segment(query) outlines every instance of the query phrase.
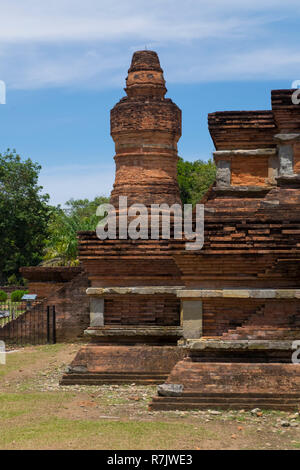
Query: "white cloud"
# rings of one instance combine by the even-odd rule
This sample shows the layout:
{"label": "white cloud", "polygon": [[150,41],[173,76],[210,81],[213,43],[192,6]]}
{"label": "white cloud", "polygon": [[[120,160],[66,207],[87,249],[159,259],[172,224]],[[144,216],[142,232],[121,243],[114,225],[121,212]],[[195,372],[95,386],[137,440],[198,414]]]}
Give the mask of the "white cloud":
{"label": "white cloud", "polygon": [[235,0],[184,0],[133,0],[126,2],[119,0],[53,0],[47,3],[36,0],[0,0],[0,78],[6,81],[9,88],[33,88],[59,86],[102,87],[119,86],[123,83],[132,51],[147,46],[157,50],[162,58],[162,64],[167,73],[168,81],[177,82],[230,79],[252,79],[263,72],[263,63],[266,58],[265,77],[273,78],[294,77],[296,73],[298,52],[299,33],[294,23],[299,18],[300,10],[299,0],[287,0],[283,3],[277,0],[243,2]]}
{"label": "white cloud", "polygon": [[[87,0],[83,1],[73,0],[53,0],[49,2],[40,2],[40,0],[11,0],[8,4],[7,0],[0,0],[1,20],[0,39],[13,42],[26,40],[53,41],[112,40],[125,37],[129,34],[135,37],[146,37],[158,40],[165,39],[172,40],[180,38],[187,39],[222,36],[227,34],[231,35],[244,32],[247,25],[251,27],[264,16],[270,19],[286,13],[288,8],[299,11],[299,3],[294,0],[286,0],[284,4],[278,0],[244,2],[233,0],[212,0],[208,2],[204,0],[151,0],[132,0],[128,3],[121,0]],[[257,18],[253,17],[253,13],[258,14]]]}
{"label": "white cloud", "polygon": [[[292,79],[296,76],[300,76],[300,52],[297,48],[287,50],[281,47],[276,47],[272,48],[263,48],[241,52],[233,52],[216,55],[215,60],[211,61],[209,57],[203,55],[196,64],[189,64],[189,58],[184,58],[185,63],[180,72],[175,75],[175,81],[180,82],[217,82],[231,80],[265,80],[275,78],[287,78]],[[172,65],[168,73],[173,72]]]}
{"label": "white cloud", "polygon": [[[283,79],[300,79],[299,23],[300,15],[300,0],[253,0],[249,3],[238,0],[135,0],[52,0],[47,2],[39,0],[0,0],[0,79],[5,81],[8,89],[30,89],[56,87],[76,87],[85,88],[122,87],[133,51],[147,47],[158,51],[165,74],[167,83],[218,82],[230,80]],[[93,165],[74,165],[43,168],[39,177],[45,192],[50,192],[52,204],[63,203],[75,195],[79,198],[93,198],[97,194],[110,194],[114,178],[114,166],[111,160],[111,166]]]}

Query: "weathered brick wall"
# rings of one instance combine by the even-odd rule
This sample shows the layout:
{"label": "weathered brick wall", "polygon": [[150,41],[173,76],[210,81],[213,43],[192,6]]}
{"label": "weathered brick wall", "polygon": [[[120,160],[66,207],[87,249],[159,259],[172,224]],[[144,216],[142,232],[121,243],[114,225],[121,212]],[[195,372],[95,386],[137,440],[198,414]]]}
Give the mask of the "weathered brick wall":
{"label": "weathered brick wall", "polygon": [[43,282],[29,281],[27,285],[27,291],[28,289],[30,294],[37,294],[37,298],[39,299],[46,298],[62,287],[66,283],[60,282],[51,281]]}
{"label": "weathered brick wall", "polygon": [[296,189],[281,189],[275,188],[264,198],[212,198],[206,203],[204,243],[202,250],[186,251],[184,246],[185,240],[99,240],[94,232],[79,232],[79,254],[82,263],[89,275],[92,285],[97,286],[170,285],[181,285],[212,288],[245,286],[260,288],[299,287],[300,269],[299,257],[300,253],[300,192]]}
{"label": "weathered brick wall", "polygon": [[267,184],[268,174],[268,168],[269,164],[268,157],[254,156],[256,157],[239,157],[237,156],[231,160],[231,184],[236,185],[253,186],[258,185],[258,186]]}
{"label": "weathered brick wall", "polygon": [[211,136],[217,150],[249,149],[266,148],[275,147],[276,145],[273,138],[274,134],[278,131],[276,125],[272,111],[227,111],[225,112],[217,112],[208,114],[208,125]]}
{"label": "weathered brick wall", "polygon": [[296,301],[280,300],[281,299],[271,300],[223,299],[208,299],[203,302],[203,328],[204,336],[219,336],[223,335],[223,339],[252,339],[253,335],[257,339],[279,339],[295,337],[295,333],[300,334],[300,303]]}
{"label": "weathered brick wall", "polygon": [[57,341],[73,341],[83,337],[84,330],[88,327],[90,322],[89,311],[89,299],[86,293],[86,289],[90,286],[86,275],[84,272],[77,276],[71,281],[51,295],[47,296],[47,303],[55,305],[57,318]]}
{"label": "weathered brick wall", "polygon": [[174,252],[170,251],[181,273],[182,283],[187,286],[213,288],[248,287],[257,288],[298,287],[300,276],[300,194],[298,189],[273,189],[265,199],[223,198],[211,198],[206,205],[205,220],[204,245],[201,251],[184,251],[183,246],[173,243]]}
{"label": "weathered brick wall", "polygon": [[220,336],[230,329],[233,329],[241,325],[251,316],[258,312],[262,305],[262,302],[249,302],[239,299],[208,299],[203,302],[203,336]]}
{"label": "weathered brick wall", "polygon": [[60,288],[66,283],[70,281],[75,277],[81,272],[81,267],[67,267],[63,266],[59,267],[54,267],[37,266],[33,267],[23,267],[19,269],[22,275],[28,282],[28,289],[31,294],[37,294],[39,300],[40,299],[45,298],[52,294]]}
{"label": "weathered brick wall", "polygon": [[96,232],[79,232],[79,255],[82,265],[87,273],[91,282],[92,286],[109,286],[176,285],[181,285],[181,273],[171,256],[169,240],[100,240],[95,233]]}
{"label": "weathered brick wall", "polygon": [[268,148],[276,147],[276,143],[274,139],[274,135],[280,132],[287,133],[300,130],[300,106],[292,104],[291,96],[294,90],[273,90],[271,94],[272,110],[252,111],[230,111],[210,113],[208,116],[208,124],[210,133],[217,150],[249,149]]}
{"label": "weathered brick wall", "polygon": [[287,89],[280,90],[272,90],[271,95],[272,109],[275,121],[276,121],[278,129],[287,133],[295,131],[299,131],[300,127],[300,106],[292,103],[292,95],[295,90]]}
{"label": "weathered brick wall", "polygon": [[299,366],[296,364],[276,364],[226,363],[210,363],[192,362],[187,359],[177,363],[168,378],[167,383],[180,383],[184,385],[185,391],[197,391],[210,394],[215,392],[220,394],[239,393],[278,393],[282,392],[293,393],[299,393],[300,376],[299,375]]}
{"label": "weathered brick wall", "polygon": [[128,381],[128,373],[135,373],[138,375],[131,377],[136,383],[139,378],[139,374],[146,374],[159,373],[168,374],[176,363],[184,357],[186,353],[183,349],[172,346],[167,346],[137,345],[133,346],[115,345],[108,346],[104,345],[100,346],[93,344],[87,346],[83,346],[73,361],[70,367],[79,367],[86,368],[88,373],[107,374],[111,373],[127,375]]}
{"label": "weathered brick wall", "polygon": [[16,285],[14,286],[0,286],[0,290],[1,290],[7,293],[8,294],[9,294],[14,291],[17,290],[24,290],[26,289],[27,291],[27,287]]}
{"label": "weathered brick wall", "polygon": [[162,325],[175,326],[180,324],[180,300],[174,295],[125,295],[119,296],[115,295],[105,299],[104,320],[105,324],[138,325]]}

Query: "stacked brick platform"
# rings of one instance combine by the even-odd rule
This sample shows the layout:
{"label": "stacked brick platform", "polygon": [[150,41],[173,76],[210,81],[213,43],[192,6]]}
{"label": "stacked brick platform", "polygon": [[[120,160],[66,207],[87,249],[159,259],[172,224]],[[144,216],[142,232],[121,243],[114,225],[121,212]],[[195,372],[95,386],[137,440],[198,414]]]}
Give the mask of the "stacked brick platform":
{"label": "stacked brick platform", "polygon": [[300,378],[298,365],[290,364],[266,363],[236,363],[196,362],[188,358],[177,363],[167,380],[166,384],[189,384],[179,396],[159,396],[154,398],[150,406],[150,410],[179,410],[216,408],[227,409],[252,409],[257,406],[263,409],[276,409],[286,411],[298,410],[300,395]]}
{"label": "stacked brick platform", "polygon": [[[205,206],[205,225],[204,248],[199,252],[185,252],[173,244],[173,257],[181,273],[184,285],[190,289],[184,297],[185,301],[197,299],[196,289],[200,289],[202,309],[203,337],[195,340],[186,339],[184,343],[188,356],[174,367],[166,382],[168,386],[181,387],[181,391],[176,393],[161,392],[152,402],[151,408],[155,410],[209,408],[249,409],[258,406],[262,408],[287,410],[298,409],[300,396],[300,365],[292,363],[292,341],[300,339],[300,226],[299,144],[300,134],[300,107],[292,104],[291,97],[293,90],[277,90],[272,92],[272,111],[244,112],[220,112],[209,115],[209,129],[216,147],[217,181],[204,198]],[[254,289],[251,296],[248,289]]]}
{"label": "stacked brick platform", "polygon": [[[274,90],[271,95],[272,109],[264,111],[232,111],[211,113],[208,118],[209,130],[216,147],[214,157],[217,168],[216,181],[202,200],[205,206],[204,247],[200,250],[185,250],[185,240],[163,239],[134,240],[128,239],[100,240],[94,232],[78,233],[79,255],[88,296],[82,302],[84,314],[90,300],[91,323],[84,333],[91,338],[90,344],[82,349],[63,378],[63,383],[117,383],[126,382],[161,383],[169,372],[168,385],[180,385],[184,388],[180,396],[159,396],[153,400],[153,409],[165,409],[218,406],[240,408],[259,406],[287,409],[295,408],[299,402],[299,367],[291,363],[292,341],[300,337],[300,107],[291,103],[292,90]],[[116,176],[110,202],[117,207],[121,196],[128,196],[128,206],[134,203],[173,205],[180,202],[176,171],[177,161],[177,143],[181,134],[181,111],[171,100],[165,97],[166,89],[162,70],[156,53],[152,51],[138,51],[133,56],[126,81],[126,96],[111,110],[111,134],[115,144]],[[182,337],[177,348],[175,342]],[[66,324],[72,320],[69,315]]]}
{"label": "stacked brick platform", "polygon": [[24,288],[19,286],[21,285],[8,285],[4,286],[0,286],[0,291],[3,291],[7,293],[8,295],[12,293],[13,291],[22,289]]}
{"label": "stacked brick platform", "polygon": [[20,273],[27,281],[27,287],[30,292],[36,294],[39,300],[49,296],[69,282],[82,272],[82,268],[78,267],[53,267],[37,266],[35,267],[24,267],[20,268]]}
{"label": "stacked brick platform", "polygon": [[114,346],[99,345],[94,343],[87,346],[82,347],[80,351],[75,358],[62,378],[61,384],[66,385],[78,384],[95,385],[105,383],[118,384],[131,383],[151,385],[152,384],[162,383],[167,379],[168,375],[177,362],[185,356],[185,351],[171,346],[147,346],[143,345],[127,346],[122,345]]}
{"label": "stacked brick platform", "polygon": [[246,149],[267,148],[275,146],[273,137],[276,133],[276,125],[272,111],[228,111],[222,112],[212,113],[208,115],[208,123],[212,138],[216,148],[221,148],[225,150],[240,149]]}

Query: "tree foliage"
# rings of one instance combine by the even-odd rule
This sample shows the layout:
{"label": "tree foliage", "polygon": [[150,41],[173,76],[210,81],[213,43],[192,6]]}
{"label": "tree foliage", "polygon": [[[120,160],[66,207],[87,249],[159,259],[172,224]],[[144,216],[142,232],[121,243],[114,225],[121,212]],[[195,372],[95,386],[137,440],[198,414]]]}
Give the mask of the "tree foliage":
{"label": "tree foliage", "polygon": [[5,153],[0,154],[0,279],[1,283],[5,283],[9,277],[15,274],[16,278],[20,278],[19,271],[19,267],[39,264],[42,259],[46,240],[48,232],[49,209],[48,202],[49,196],[41,193],[42,187],[38,185],[38,177],[41,167],[30,159],[23,161],[17,153],[8,149]]}
{"label": "tree foliage", "polygon": [[96,210],[99,205],[108,201],[109,198],[98,196],[91,201],[87,199],[71,199],[65,203],[66,208],[57,207],[52,213],[49,225],[49,237],[44,258],[43,265],[68,266],[73,266],[78,264],[77,255],[77,232],[87,230],[95,230],[99,219],[96,215]]}
{"label": "tree foliage", "polygon": [[183,204],[189,203],[194,205],[199,202],[214,181],[216,176],[216,168],[212,160],[208,160],[208,162],[204,162],[201,160],[197,160],[192,162],[183,160],[181,157],[178,163],[178,183],[179,183],[181,199]]}

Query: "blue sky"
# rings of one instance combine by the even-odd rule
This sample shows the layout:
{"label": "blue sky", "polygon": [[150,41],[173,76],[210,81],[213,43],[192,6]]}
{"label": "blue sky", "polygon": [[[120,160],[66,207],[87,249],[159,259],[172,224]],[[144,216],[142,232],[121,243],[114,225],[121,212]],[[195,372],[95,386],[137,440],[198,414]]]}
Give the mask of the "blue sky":
{"label": "blue sky", "polygon": [[183,134],[179,144],[179,153],[184,159],[209,158],[214,148],[207,129],[207,113],[218,110],[243,109],[270,109],[270,89],[290,88],[292,81],[300,79],[300,1],[260,1],[212,0],[208,2],[200,0],[154,0],[150,1],[90,0],[53,0],[47,3],[36,0],[0,0],[0,79],[5,81],[7,88],[6,105],[0,105],[0,153],[9,147],[14,148],[24,157],[30,157],[42,165],[40,182],[51,196],[51,203],[64,203],[67,199],[109,194],[114,178],[114,146],[109,134],[109,110],[124,94],[125,79],[133,51],[146,48],[158,51],[167,82],[168,94],[183,110]]}

